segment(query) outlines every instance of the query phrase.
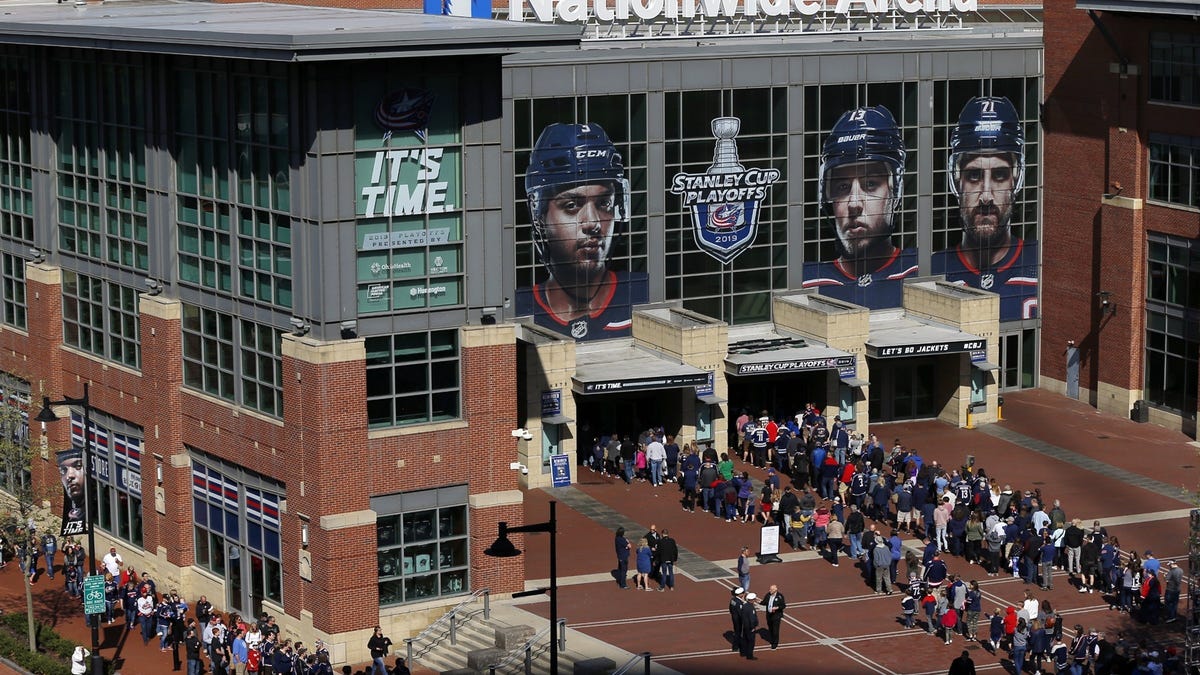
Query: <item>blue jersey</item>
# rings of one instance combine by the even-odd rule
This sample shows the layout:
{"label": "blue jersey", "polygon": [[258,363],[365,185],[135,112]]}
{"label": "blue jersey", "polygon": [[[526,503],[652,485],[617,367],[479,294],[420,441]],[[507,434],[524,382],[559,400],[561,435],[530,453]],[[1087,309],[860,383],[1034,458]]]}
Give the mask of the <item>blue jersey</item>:
{"label": "blue jersey", "polygon": [[871,272],[857,276],[840,258],[831,262],[806,262],[803,267],[803,288],[817,288],[820,294],[846,301],[871,309],[881,309],[901,306],[903,297],[902,290],[903,279],[917,274],[918,270],[916,251],[911,249],[894,249],[891,257],[877,260],[880,264]]}
{"label": "blue jersey", "polygon": [[978,269],[970,263],[964,255],[960,244],[952,249],[933,253],[930,270],[936,275],[945,275],[945,280],[997,293],[1000,297],[1000,319],[1004,321],[1036,318],[1038,298],[1038,260],[1037,241],[1028,242],[1017,239],[1000,262],[983,269]]}
{"label": "blue jersey", "polygon": [[609,271],[609,276],[615,282],[609,285],[608,295],[597,309],[587,316],[568,320],[556,315],[547,302],[543,285],[537,283],[531,288],[524,288],[516,290],[515,309],[517,316],[533,316],[536,324],[569,336],[578,341],[630,336],[631,332],[633,305],[648,303],[648,275]]}

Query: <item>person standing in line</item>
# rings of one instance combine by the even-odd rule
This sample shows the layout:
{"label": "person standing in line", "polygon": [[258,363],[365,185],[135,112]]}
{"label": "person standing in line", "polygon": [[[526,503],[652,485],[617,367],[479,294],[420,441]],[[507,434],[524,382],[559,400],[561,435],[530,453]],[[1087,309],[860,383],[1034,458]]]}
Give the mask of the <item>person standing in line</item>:
{"label": "person standing in line", "polygon": [[369,640],[367,645],[372,659],[372,671],[371,675],[387,675],[387,667],[384,659],[388,654],[392,641],[384,635],[381,627],[376,625],[373,630],[373,635]]}
{"label": "person standing in line", "polygon": [[777,585],[773,584],[769,587],[768,593],[759,601],[765,608],[768,631],[771,645],[771,649],[777,649],[780,638],[781,623],[786,605],[785,597],[778,590]]}
{"label": "person standing in line", "polygon": [[1167,562],[1167,571],[1164,589],[1164,599],[1163,604],[1166,616],[1164,623],[1175,622],[1178,618],[1178,606],[1180,598],[1183,576],[1183,571],[1173,559]]}
{"label": "person standing in line", "polygon": [[750,584],[750,565],[748,553],[749,550],[747,546],[742,546],[740,554],[737,560],[737,565],[736,570],[738,577],[738,582],[742,589],[748,593]]}
{"label": "person standing in line", "polygon": [[201,667],[200,653],[202,645],[201,639],[197,637],[195,629],[188,629],[184,641],[187,669],[187,675],[199,675]]}
{"label": "person standing in line", "polygon": [[615,550],[617,561],[616,579],[621,589],[627,589],[628,564],[631,550],[631,544],[625,536],[625,527],[619,527],[615,534]]}
{"label": "person standing in line", "polygon": [[243,631],[239,628],[234,628],[234,638],[231,645],[231,661],[236,675],[246,675],[249,652],[249,648],[243,637]]}
{"label": "person standing in line", "polygon": [[756,632],[759,624],[756,609],[757,594],[747,592],[745,601],[740,608],[741,618],[741,637],[742,655],[749,660],[758,660],[754,655],[754,650],[756,638]]}
{"label": "person standing in line", "polygon": [[658,554],[661,568],[659,591],[666,590],[674,591],[675,583],[674,566],[678,559],[678,547],[676,542],[670,535],[669,530],[664,528],[658,544]]}

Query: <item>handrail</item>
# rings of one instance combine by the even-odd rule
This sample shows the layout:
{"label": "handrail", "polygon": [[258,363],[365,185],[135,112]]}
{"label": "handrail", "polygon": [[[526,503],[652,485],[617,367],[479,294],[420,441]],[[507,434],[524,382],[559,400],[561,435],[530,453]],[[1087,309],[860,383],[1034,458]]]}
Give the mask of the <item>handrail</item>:
{"label": "handrail", "polygon": [[[435,629],[447,622],[451,645],[456,645],[457,617],[460,610],[477,600],[482,596],[484,601],[483,615],[485,620],[490,619],[490,588],[484,588],[472,592],[468,597],[444,614],[415,636],[403,639],[406,644],[406,655],[407,667],[412,668],[414,664],[413,644],[432,635]],[[440,636],[431,642],[440,642]]]}
{"label": "handrail", "polygon": [[[494,664],[487,666],[490,675],[496,675],[497,671],[515,663],[518,656],[524,660],[524,671],[527,675],[531,673],[535,644],[550,632],[556,626],[548,626],[527,640],[523,645],[512,650],[502,659]],[[560,651],[566,651],[566,619],[560,618],[557,623],[558,636]],[[539,655],[542,650],[538,650]]]}
{"label": "handrail", "polygon": [[634,666],[640,662],[644,662],[644,675],[650,675],[651,659],[651,652],[645,651],[631,657],[626,663],[612,673],[612,675],[625,675],[633,672]]}

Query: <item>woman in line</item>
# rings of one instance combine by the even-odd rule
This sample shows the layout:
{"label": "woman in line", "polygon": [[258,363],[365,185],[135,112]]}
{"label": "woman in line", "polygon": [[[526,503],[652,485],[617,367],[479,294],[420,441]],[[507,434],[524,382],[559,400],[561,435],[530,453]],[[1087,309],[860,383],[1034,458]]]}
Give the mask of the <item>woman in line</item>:
{"label": "woman in line", "polygon": [[649,591],[654,589],[649,589],[648,582],[652,564],[652,552],[645,538],[641,538],[639,542],[636,553],[637,557],[637,572],[635,576],[635,588]]}

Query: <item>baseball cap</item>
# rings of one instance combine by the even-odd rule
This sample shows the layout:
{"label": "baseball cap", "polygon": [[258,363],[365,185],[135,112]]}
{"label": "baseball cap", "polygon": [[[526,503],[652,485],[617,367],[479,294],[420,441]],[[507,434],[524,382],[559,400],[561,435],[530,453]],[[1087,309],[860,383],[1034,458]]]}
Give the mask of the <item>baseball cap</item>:
{"label": "baseball cap", "polygon": [[1153,555],[1151,550],[1147,549],[1144,554],[1145,556],[1149,556]]}

